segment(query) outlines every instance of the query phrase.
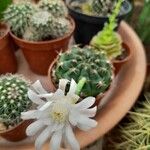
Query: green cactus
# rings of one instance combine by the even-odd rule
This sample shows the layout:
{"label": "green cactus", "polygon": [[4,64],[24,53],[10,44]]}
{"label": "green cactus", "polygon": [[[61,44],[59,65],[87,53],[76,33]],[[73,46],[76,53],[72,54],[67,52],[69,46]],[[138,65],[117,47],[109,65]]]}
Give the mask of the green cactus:
{"label": "green cactus", "polygon": [[20,75],[14,75],[8,74],[0,77],[0,122],[3,123],[8,129],[10,126],[14,126],[21,122],[21,117],[20,119],[21,113],[22,112],[27,111],[31,105],[31,101],[29,99],[27,95],[29,84],[30,86],[30,82],[26,80]]}
{"label": "green cactus", "polygon": [[99,16],[107,16],[112,13],[113,10],[117,1],[118,0],[92,0],[91,9],[94,15]]}
{"label": "green cactus", "polygon": [[121,55],[123,50],[122,45],[122,41],[120,35],[116,32],[114,30],[117,26],[117,21],[116,17],[117,17],[120,11],[121,5],[123,1],[124,0],[118,0],[118,1],[114,10],[113,11],[112,15],[109,18],[109,23],[106,23],[102,31],[101,31],[95,36],[93,38],[91,42],[91,45],[96,47],[97,49],[101,51],[105,51],[109,59],[115,59],[117,56]]}
{"label": "green cactus", "polygon": [[22,3],[14,4],[10,5],[4,13],[3,18],[3,20],[9,24],[13,33],[17,36],[19,37],[23,37],[22,36],[29,25],[29,22],[30,18],[35,11],[37,9],[33,6],[34,5],[28,2],[24,3]]}
{"label": "green cactus", "polygon": [[78,83],[82,78],[86,78],[86,82],[81,92],[81,96],[85,97],[88,96],[96,96],[99,94],[103,94],[109,87],[113,78],[113,72],[111,63],[108,60],[103,52],[94,51],[92,47],[88,47],[80,48],[77,46],[75,46],[71,48],[71,50],[61,54],[53,71],[52,75],[56,84],[59,82],[59,79],[64,78],[71,80],[72,78]]}
{"label": "green cactus", "polygon": [[56,38],[61,37],[68,33],[70,30],[70,21],[68,19],[64,18],[58,18],[56,19],[55,19],[52,25],[52,29],[51,34],[52,38]]}
{"label": "green cactus", "polygon": [[43,9],[44,10],[49,11],[53,16],[58,17],[67,17],[68,15],[68,13],[67,8],[62,0],[41,0],[39,3],[39,8]]}

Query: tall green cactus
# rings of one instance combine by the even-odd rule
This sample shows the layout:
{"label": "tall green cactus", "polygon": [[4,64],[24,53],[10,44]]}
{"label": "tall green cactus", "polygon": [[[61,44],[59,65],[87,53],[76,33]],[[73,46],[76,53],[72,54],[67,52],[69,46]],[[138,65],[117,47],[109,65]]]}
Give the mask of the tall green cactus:
{"label": "tall green cactus", "polygon": [[29,81],[25,80],[21,75],[15,75],[7,74],[9,75],[4,75],[0,77],[0,122],[4,124],[8,129],[10,125],[11,126],[14,126],[18,124],[21,120],[20,115],[21,117],[21,112],[27,111],[31,106],[31,102],[28,97],[27,94],[28,88],[30,84]]}
{"label": "tall green cactus", "polygon": [[105,25],[102,31],[101,31],[95,36],[93,38],[91,42],[91,45],[94,46],[101,51],[105,51],[108,57],[108,58],[113,59],[122,54],[122,42],[121,38],[118,33],[113,30],[117,27],[117,19],[116,19],[120,11],[120,10],[123,0],[118,0],[118,1],[114,10],[113,11],[112,15],[109,18],[109,22],[105,24]]}
{"label": "tall green cactus", "polygon": [[58,83],[60,78],[65,78],[71,80],[72,78],[78,83],[83,77],[86,78],[86,82],[83,88],[82,87],[81,95],[85,97],[88,96],[95,96],[99,94],[103,94],[109,87],[113,78],[113,72],[111,63],[110,63],[106,57],[106,55],[102,52],[95,51],[92,47],[84,47],[83,49],[78,47],[79,46],[73,46],[70,51],[60,54],[60,56],[56,65],[56,66],[53,71],[53,77],[56,83]]}

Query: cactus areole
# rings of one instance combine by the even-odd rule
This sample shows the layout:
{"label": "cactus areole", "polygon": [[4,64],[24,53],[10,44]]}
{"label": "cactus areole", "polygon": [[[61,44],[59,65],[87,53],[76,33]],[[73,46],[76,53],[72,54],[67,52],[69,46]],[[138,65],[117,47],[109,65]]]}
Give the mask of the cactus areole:
{"label": "cactus areole", "polygon": [[109,87],[112,81],[113,77],[113,68],[110,62],[107,58],[105,54],[106,53],[95,51],[94,48],[90,47],[79,48],[78,46],[75,46],[70,49],[72,50],[60,54],[57,62],[54,68],[53,69],[52,75],[56,84],[59,82],[59,79],[63,78],[71,80],[72,78],[77,82],[84,78],[85,82],[81,91],[81,96],[83,97],[92,96],[96,96],[100,94],[103,94]]}

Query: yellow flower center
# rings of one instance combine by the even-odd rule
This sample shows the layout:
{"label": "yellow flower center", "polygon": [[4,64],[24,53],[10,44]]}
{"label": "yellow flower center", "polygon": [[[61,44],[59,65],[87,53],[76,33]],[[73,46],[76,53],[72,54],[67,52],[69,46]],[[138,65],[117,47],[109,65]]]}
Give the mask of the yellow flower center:
{"label": "yellow flower center", "polygon": [[61,123],[63,123],[67,120],[69,112],[65,104],[61,103],[54,103],[50,113],[51,118],[56,122]]}

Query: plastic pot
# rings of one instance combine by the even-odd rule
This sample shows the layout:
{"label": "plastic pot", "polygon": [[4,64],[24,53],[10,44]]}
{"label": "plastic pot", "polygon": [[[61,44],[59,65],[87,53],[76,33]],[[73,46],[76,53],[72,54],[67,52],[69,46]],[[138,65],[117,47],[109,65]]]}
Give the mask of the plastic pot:
{"label": "plastic pot", "polygon": [[32,122],[32,120],[27,120],[29,121],[23,121],[15,127],[14,127],[11,129],[7,130],[3,132],[0,132],[0,136],[9,141],[13,142],[17,142],[22,140],[26,138],[27,137],[26,133],[26,129]]}
{"label": "plastic pot", "polygon": [[0,22],[0,33],[1,31],[0,40],[0,74],[11,73],[16,73],[17,71],[17,61],[14,53],[14,49],[13,44],[10,37],[9,33],[9,29],[7,25],[5,24],[1,24]]}
{"label": "plastic pot", "polygon": [[[109,21],[108,20],[108,17],[100,17],[90,16],[82,13],[78,11],[71,7],[70,3],[77,0],[68,0],[67,3],[68,8],[71,16],[74,18],[76,25],[76,27],[74,37],[77,44],[82,44],[83,46],[87,44],[91,41],[92,37],[98,33],[98,31],[102,30],[102,29],[104,26],[105,22]],[[119,24],[121,20],[128,16],[128,15],[131,11],[132,10],[132,6],[130,2],[124,0],[122,8],[123,7],[125,11],[124,14],[119,15],[118,18],[118,24]]]}
{"label": "plastic pot", "polygon": [[49,66],[52,62],[57,56],[60,51],[63,51],[67,49],[69,44],[70,39],[73,33],[75,28],[75,24],[73,19],[70,16],[69,19],[71,23],[71,28],[70,33],[67,34],[63,37],[53,40],[45,41],[33,42],[24,40],[17,37],[11,32],[10,33],[16,43],[21,49],[29,65],[29,66],[33,72],[38,73],[36,74],[46,75],[48,70]]}

